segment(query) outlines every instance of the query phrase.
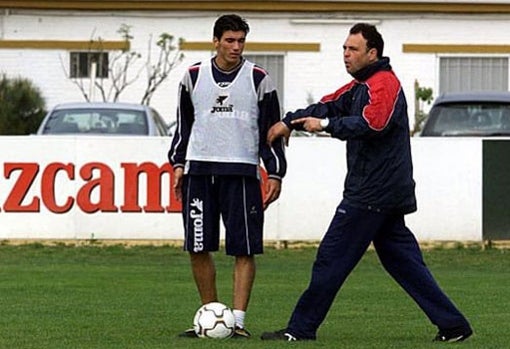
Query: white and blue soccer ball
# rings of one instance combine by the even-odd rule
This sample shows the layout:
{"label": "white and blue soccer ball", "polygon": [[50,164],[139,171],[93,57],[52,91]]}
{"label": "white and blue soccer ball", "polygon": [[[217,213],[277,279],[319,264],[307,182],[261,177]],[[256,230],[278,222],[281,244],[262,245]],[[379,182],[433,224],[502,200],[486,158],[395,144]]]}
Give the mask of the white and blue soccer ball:
{"label": "white and blue soccer ball", "polygon": [[231,309],[224,304],[217,302],[211,302],[200,307],[196,312],[193,322],[193,326],[196,334],[201,338],[223,339],[231,337],[234,333],[235,329],[235,317]]}

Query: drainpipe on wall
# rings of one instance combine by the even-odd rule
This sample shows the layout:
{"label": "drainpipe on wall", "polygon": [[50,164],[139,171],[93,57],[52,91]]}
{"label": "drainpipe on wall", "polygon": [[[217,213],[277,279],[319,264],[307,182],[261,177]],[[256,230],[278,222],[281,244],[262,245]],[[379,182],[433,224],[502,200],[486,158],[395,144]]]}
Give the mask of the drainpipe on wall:
{"label": "drainpipe on wall", "polygon": [[90,88],[89,94],[90,102],[94,102],[95,100],[95,85],[97,66],[97,62],[93,62],[95,61],[91,62],[90,73],[90,84],[89,88]]}
{"label": "drainpipe on wall", "polygon": [[5,23],[5,19],[10,13],[9,9],[4,9],[2,14],[0,17],[0,39],[4,39],[5,31],[5,27],[4,29]]}

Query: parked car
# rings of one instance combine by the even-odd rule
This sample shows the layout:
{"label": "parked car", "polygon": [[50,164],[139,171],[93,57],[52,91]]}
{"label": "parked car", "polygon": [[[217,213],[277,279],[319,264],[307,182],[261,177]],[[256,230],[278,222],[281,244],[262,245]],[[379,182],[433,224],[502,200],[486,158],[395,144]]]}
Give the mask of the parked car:
{"label": "parked car", "polygon": [[505,136],[510,136],[510,92],[463,92],[461,93],[450,93],[439,96],[434,102],[420,136],[477,136],[482,137]]}
{"label": "parked car", "polygon": [[177,121],[171,121],[168,125],[167,129],[167,133],[169,136],[173,136],[175,134],[177,127]]}
{"label": "parked car", "polygon": [[67,103],[56,105],[44,118],[37,132],[38,135],[61,135],[65,134],[82,135],[98,134],[105,135],[128,135],[151,136],[168,136],[168,126],[156,110],[148,106],[136,104],[124,103],[83,103]]}

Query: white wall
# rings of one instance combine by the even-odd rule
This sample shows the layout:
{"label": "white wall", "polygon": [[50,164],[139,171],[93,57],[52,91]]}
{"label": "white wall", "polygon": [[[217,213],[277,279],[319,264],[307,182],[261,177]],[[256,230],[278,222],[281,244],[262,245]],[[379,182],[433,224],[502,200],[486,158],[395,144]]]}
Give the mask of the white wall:
{"label": "white wall", "polygon": [[[132,188],[136,183],[124,180],[123,163],[141,164],[147,162],[160,166],[167,164],[166,155],[170,140],[165,138],[42,136],[0,137],[1,160],[0,167],[0,239],[182,239],[182,222],[180,212],[122,212],[126,189]],[[481,213],[482,139],[444,139],[422,138],[412,140],[419,212],[407,216],[407,222],[419,240],[439,240],[478,241],[482,240]],[[282,197],[267,210],[265,238],[269,240],[319,240],[327,227],[337,205],[341,199],[345,172],[345,151],[343,142],[325,137],[315,138],[293,137],[287,150],[288,174],[284,179]],[[117,212],[104,212],[86,213],[76,202],[78,193],[94,183],[98,184],[85,199],[93,204],[100,202],[100,195],[113,195]],[[166,175],[161,177],[161,203],[163,207],[174,204],[169,195],[171,178]],[[147,179],[140,175],[139,206],[147,206],[147,195],[155,199],[156,190],[147,191]],[[60,213],[51,212],[43,202],[54,199],[57,206],[64,206],[67,200],[75,200],[69,211]],[[70,174],[60,170],[52,177],[49,164],[74,164],[74,170]],[[90,179],[83,170],[89,163],[101,164],[104,171],[94,170]],[[38,168],[37,172],[29,173],[27,165]],[[35,210],[33,204],[40,200],[39,209]],[[25,170],[9,171],[9,168],[21,168]]]}
{"label": "white wall", "polygon": [[[431,44],[500,44],[508,42],[507,29],[510,24],[509,15],[411,14],[390,14],[368,13],[358,16],[346,13],[343,23],[316,24],[296,24],[291,20],[305,17],[320,19],[320,15],[281,13],[240,13],[250,22],[251,30],[247,40],[257,42],[318,42],[321,46],[321,52],[287,52],[285,62],[285,98],[283,105],[286,111],[305,106],[309,94],[316,100],[333,91],[351,79],[345,71],[342,60],[342,46],[350,26],[357,21],[370,21],[376,24],[383,35],[386,45],[385,54],[391,57],[391,62],[401,81],[408,99],[411,124],[414,112],[413,81],[418,80],[421,86],[430,87],[437,93],[439,84],[436,54],[404,54],[401,46],[406,43]],[[124,11],[99,13],[95,12],[21,11],[4,12],[2,19],[2,39],[13,40],[87,40],[100,37],[105,40],[120,40],[117,30],[122,23],[132,26],[132,49],[146,55],[149,39],[152,35],[154,43],[160,33],[166,32],[190,41],[207,41],[212,39],[212,25],[218,14],[207,12],[128,12]],[[62,61],[67,68],[69,55],[65,51],[53,50],[19,50],[1,49],[0,54],[0,71],[12,76],[19,75],[30,78],[40,87],[50,107],[57,103],[82,99],[80,92],[63,74]],[[169,121],[175,119],[177,87],[186,67],[210,56],[211,52],[199,51],[187,51],[185,60],[155,94],[152,104]],[[144,88],[144,79],[140,79],[138,83],[130,87],[121,97],[122,101],[139,102]],[[342,14],[336,14],[337,18],[343,19]]]}

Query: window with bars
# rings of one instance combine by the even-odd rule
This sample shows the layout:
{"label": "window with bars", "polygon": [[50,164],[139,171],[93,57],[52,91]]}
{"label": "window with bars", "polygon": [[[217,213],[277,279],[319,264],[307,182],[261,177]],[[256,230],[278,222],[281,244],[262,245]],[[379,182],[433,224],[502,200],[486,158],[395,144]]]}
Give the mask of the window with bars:
{"label": "window with bars", "polygon": [[108,78],[108,67],[109,61],[107,52],[70,52],[70,78],[90,78],[92,73],[92,66],[95,62],[96,66],[96,78]]}
{"label": "window with bars", "polygon": [[508,68],[508,57],[440,57],[439,64],[439,73],[440,77],[439,88],[439,93],[452,92],[475,91],[508,91],[508,81],[509,77]]}

